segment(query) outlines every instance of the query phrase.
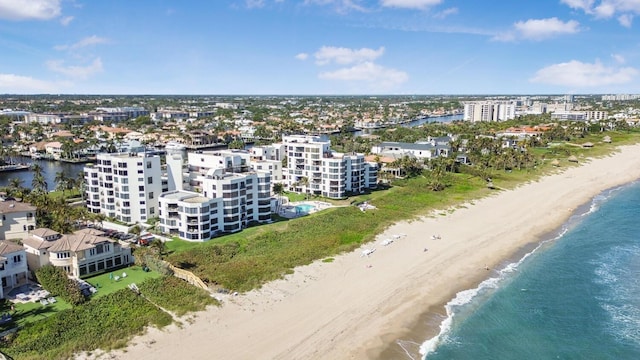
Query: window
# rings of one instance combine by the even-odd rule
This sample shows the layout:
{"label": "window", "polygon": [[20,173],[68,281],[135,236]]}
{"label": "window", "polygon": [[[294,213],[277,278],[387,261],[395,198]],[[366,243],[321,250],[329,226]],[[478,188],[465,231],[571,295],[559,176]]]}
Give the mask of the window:
{"label": "window", "polygon": [[154,207],[152,207],[149,209],[149,213],[152,215],[155,214],[155,210]]}
{"label": "window", "polygon": [[151,192],[149,194],[149,199],[153,199],[154,198],[154,194],[155,193]]}
{"label": "window", "polygon": [[140,185],[139,187],[139,191],[144,191],[144,185]]}
{"label": "window", "polygon": [[152,164],[151,161],[147,161],[146,166],[147,169],[151,169],[152,168]]}
{"label": "window", "polygon": [[18,263],[22,261],[22,255],[14,255],[13,259],[14,261],[14,263]]}
{"label": "window", "polygon": [[147,183],[149,184],[152,184],[153,182],[153,177],[149,176],[147,179]]}

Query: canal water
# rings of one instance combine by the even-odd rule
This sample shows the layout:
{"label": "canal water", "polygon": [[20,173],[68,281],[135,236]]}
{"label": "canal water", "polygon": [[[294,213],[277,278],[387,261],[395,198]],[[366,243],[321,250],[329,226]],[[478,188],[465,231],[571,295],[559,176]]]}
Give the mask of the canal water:
{"label": "canal water", "polygon": [[[18,157],[14,159],[17,162],[30,164],[35,163],[39,164],[42,170],[42,173],[47,183],[48,190],[54,190],[56,186],[55,179],[58,172],[62,171],[66,177],[77,179],[79,173],[82,173],[85,164],[74,164],[57,161],[41,160],[36,160],[26,157]],[[16,171],[0,172],[0,187],[8,186],[12,178],[18,178],[22,180],[22,187],[31,188],[33,177],[33,171],[29,170]]]}
{"label": "canal water", "polygon": [[[406,127],[414,127],[422,125],[428,123],[447,123],[455,121],[463,120],[463,114],[458,114],[456,115],[451,115],[435,117],[429,117],[417,118],[413,120],[400,125]],[[353,132],[354,136],[361,136],[365,134],[370,134],[379,129],[365,129]]]}

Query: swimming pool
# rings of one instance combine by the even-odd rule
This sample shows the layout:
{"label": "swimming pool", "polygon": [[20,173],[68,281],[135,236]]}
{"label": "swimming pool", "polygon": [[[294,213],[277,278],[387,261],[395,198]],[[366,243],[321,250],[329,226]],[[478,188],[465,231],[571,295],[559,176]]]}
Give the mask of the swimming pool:
{"label": "swimming pool", "polygon": [[307,214],[311,212],[317,208],[313,205],[307,204],[303,204],[299,205],[295,205],[296,213],[302,213]]}

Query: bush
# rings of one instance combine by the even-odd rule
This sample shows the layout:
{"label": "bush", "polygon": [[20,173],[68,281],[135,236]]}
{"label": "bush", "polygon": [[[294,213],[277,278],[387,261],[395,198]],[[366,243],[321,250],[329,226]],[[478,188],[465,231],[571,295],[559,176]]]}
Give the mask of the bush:
{"label": "bush", "polygon": [[36,271],[36,277],[39,283],[54,296],[59,296],[72,305],[78,305],[83,303],[86,301],[86,297],[82,294],[79,283],[69,278],[63,269],[52,265],[46,265]]}
{"label": "bush", "polygon": [[205,309],[207,305],[218,305],[217,301],[211,297],[209,292],[194,286],[185,281],[172,276],[166,276],[161,278],[149,279],[140,284],[139,288],[142,294],[150,300],[164,308],[173,312],[177,315],[181,316],[189,312],[200,311]]}
{"label": "bush", "polygon": [[58,312],[38,322],[31,323],[20,329],[14,337],[6,338],[0,345],[4,352],[17,359],[70,359],[74,353],[82,351],[90,351],[101,348],[106,350],[124,346],[129,338],[142,332],[147,325],[154,325],[160,327],[166,326],[172,321],[171,316],[128,289],[123,289],[112,294],[106,295],[70,309]]}

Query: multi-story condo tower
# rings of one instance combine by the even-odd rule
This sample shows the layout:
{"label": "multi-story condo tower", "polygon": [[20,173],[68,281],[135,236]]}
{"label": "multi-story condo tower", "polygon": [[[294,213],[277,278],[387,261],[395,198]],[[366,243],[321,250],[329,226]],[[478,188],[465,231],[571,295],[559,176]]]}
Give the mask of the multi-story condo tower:
{"label": "multi-story condo tower", "polygon": [[206,241],[221,233],[236,232],[241,230],[251,223],[258,223],[269,222],[271,218],[270,174],[266,172],[257,172],[249,171],[242,173],[227,172],[223,169],[210,169],[205,176],[201,178],[201,193],[186,191],[171,191],[161,195],[159,200],[160,212],[160,225],[162,232],[178,236],[183,239],[197,241]]}
{"label": "multi-story condo tower", "polygon": [[88,164],[84,169],[86,200],[87,209],[94,213],[101,213],[110,218],[114,218],[128,224],[143,222],[150,218],[158,216],[158,198],[162,191],[160,156],[156,155],[151,155],[141,152],[136,153],[98,154],[96,164]]}
{"label": "multi-story condo tower", "polygon": [[330,198],[344,198],[350,193],[355,194],[364,192],[368,188],[376,187],[377,180],[377,164],[365,162],[364,155],[355,153],[345,154],[333,152],[330,148],[330,141],[319,137],[302,135],[283,136],[284,151],[287,157],[285,173],[283,181],[291,191],[320,195]]}
{"label": "multi-story condo tower", "polygon": [[[238,150],[224,150],[222,151],[198,151],[188,153],[188,171],[184,176],[183,187],[163,194],[160,198],[160,224],[162,232],[177,236],[186,240],[199,241],[207,241],[220,233],[240,231],[251,223],[269,222],[271,218],[271,174],[267,171],[254,171],[250,165],[250,153]],[[181,160],[177,158],[167,162],[168,167],[167,172],[178,173],[184,169]]]}
{"label": "multi-story condo tower", "polygon": [[504,121],[516,118],[515,117],[515,105],[513,102],[497,101],[472,101],[464,104],[464,115],[463,119],[466,121],[479,122]]}

